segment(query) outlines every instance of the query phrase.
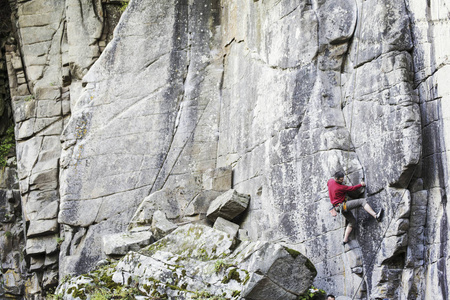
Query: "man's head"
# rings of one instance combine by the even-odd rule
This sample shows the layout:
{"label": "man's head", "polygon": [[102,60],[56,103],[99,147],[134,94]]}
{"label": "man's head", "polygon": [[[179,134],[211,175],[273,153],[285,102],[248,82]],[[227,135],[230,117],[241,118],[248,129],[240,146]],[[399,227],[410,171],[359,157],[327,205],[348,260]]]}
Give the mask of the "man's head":
{"label": "man's head", "polygon": [[327,296],[327,300],[335,300],[335,296],[330,294],[330,295]]}
{"label": "man's head", "polygon": [[333,177],[334,177],[335,181],[342,184],[344,180],[344,176],[345,176],[343,172],[341,171],[339,171],[335,173]]}

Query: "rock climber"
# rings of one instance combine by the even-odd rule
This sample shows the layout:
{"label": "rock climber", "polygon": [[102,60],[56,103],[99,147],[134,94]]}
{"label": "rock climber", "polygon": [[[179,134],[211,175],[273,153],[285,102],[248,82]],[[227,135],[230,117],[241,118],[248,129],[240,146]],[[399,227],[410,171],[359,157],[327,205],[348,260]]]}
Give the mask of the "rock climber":
{"label": "rock climber", "polygon": [[346,193],[349,192],[354,191],[362,187],[367,186],[363,180],[360,184],[353,186],[347,186],[343,184],[345,174],[341,171],[337,171],[334,175],[327,183],[328,187],[330,201],[333,206],[330,210],[333,217],[337,216],[337,212],[341,212],[348,222],[345,232],[343,243],[344,246],[347,243],[351,232],[353,227],[356,223],[356,220],[350,210],[360,207],[362,207],[379,222],[381,222],[383,215],[383,208],[377,214],[367,202],[365,198],[355,199],[346,199]]}
{"label": "rock climber", "polygon": [[331,294],[327,295],[327,296],[326,300],[335,300],[335,296]]}

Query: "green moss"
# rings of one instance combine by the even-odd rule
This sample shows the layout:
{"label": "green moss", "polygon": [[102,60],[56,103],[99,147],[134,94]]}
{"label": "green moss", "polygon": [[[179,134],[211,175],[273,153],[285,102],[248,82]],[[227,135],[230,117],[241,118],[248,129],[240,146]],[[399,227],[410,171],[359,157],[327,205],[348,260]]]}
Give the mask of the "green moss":
{"label": "green moss", "polygon": [[247,283],[250,278],[250,274],[245,270],[244,270],[246,274],[246,275],[242,283],[244,285]]}
{"label": "green moss", "polygon": [[233,290],[232,297],[238,297],[240,295],[241,291],[237,290],[235,290],[234,292]]}
{"label": "green moss", "polygon": [[168,243],[168,239],[167,238],[163,238],[152,244],[146,248],[143,249],[138,252],[140,253],[147,256],[151,256],[157,252],[158,251],[166,247]]}
{"label": "green moss", "polygon": [[152,287],[146,284],[142,286],[143,288],[147,293],[148,295],[152,289]]}
{"label": "green moss", "polygon": [[72,297],[77,298],[77,297],[81,299],[82,300],[86,300],[87,298],[87,297],[84,290],[82,289],[76,289],[71,293],[72,295]]}
{"label": "green moss", "polygon": [[11,125],[7,130],[4,137],[1,139],[0,144],[0,166],[2,167],[6,167],[7,161],[7,157],[10,151],[15,145],[14,129],[14,125]]}
{"label": "green moss", "polygon": [[198,258],[204,261],[210,260],[209,259],[209,255],[207,251],[205,250],[207,249],[202,248],[198,251],[199,253]]}
{"label": "green moss", "polygon": [[203,290],[195,292],[195,294],[191,297],[194,299],[208,299],[212,298],[213,294],[212,296],[209,292]]}
{"label": "green moss", "polygon": [[93,300],[106,300],[111,299],[113,295],[110,291],[103,289],[96,289],[90,299]]}
{"label": "green moss", "polygon": [[240,283],[243,281],[241,279],[239,273],[237,270],[237,268],[232,268],[224,278],[223,277],[222,283],[227,284],[230,280],[234,280]]}
{"label": "green moss", "polygon": [[23,101],[28,102],[35,99],[35,96],[33,95],[29,95],[23,99],[25,100]]}
{"label": "green moss", "polygon": [[154,299],[159,299],[163,300],[168,299],[168,297],[166,293],[163,294],[158,292],[156,288],[153,288],[153,292],[151,293],[151,297],[156,298]]}
{"label": "green moss", "polygon": [[105,273],[100,276],[100,279],[108,289],[113,290],[117,289],[119,286],[119,284],[113,281],[112,278],[112,274],[109,274]]}
{"label": "green moss", "polygon": [[287,252],[291,255],[291,257],[295,259],[296,258],[300,255],[300,252],[297,251],[293,249],[286,247],[284,247]]}
{"label": "green moss", "polygon": [[318,300],[323,299],[326,294],[326,293],[324,290],[318,289],[313,286],[311,286],[311,287],[307,289],[305,293],[302,294],[297,297],[297,300]]}
{"label": "green moss", "polygon": [[197,291],[192,297],[193,299],[197,299],[220,300],[224,300],[228,299],[228,298],[221,296],[219,296],[213,295],[206,291]]}
{"label": "green moss", "polygon": [[306,259],[305,266],[313,273],[313,277],[315,277],[317,275],[317,271],[314,266],[309,259]]}
{"label": "green moss", "polygon": [[125,11],[128,6],[128,1],[122,1],[121,4],[120,11],[123,12]]}
{"label": "green moss", "polygon": [[226,265],[223,260],[217,260],[214,265],[214,269],[216,273],[220,272]]}

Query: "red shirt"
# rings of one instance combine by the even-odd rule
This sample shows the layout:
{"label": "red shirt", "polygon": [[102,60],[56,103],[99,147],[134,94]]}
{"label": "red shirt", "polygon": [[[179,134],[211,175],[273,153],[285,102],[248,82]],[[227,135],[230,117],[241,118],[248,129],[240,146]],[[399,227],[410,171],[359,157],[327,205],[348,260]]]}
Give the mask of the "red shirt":
{"label": "red shirt", "polygon": [[346,194],[346,192],[354,191],[362,187],[362,185],[360,184],[353,186],[348,186],[337,183],[333,178],[328,181],[327,186],[328,184],[329,197],[332,204],[335,205],[344,202]]}

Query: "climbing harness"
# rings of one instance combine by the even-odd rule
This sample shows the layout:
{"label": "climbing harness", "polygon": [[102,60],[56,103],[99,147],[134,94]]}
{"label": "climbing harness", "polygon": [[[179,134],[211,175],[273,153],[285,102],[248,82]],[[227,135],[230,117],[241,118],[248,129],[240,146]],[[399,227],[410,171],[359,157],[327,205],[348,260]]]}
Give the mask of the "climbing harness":
{"label": "climbing harness", "polygon": [[333,206],[337,212],[339,212],[341,214],[346,211],[347,211],[347,203],[346,205],[347,199],[345,199],[344,202],[337,204]]}

